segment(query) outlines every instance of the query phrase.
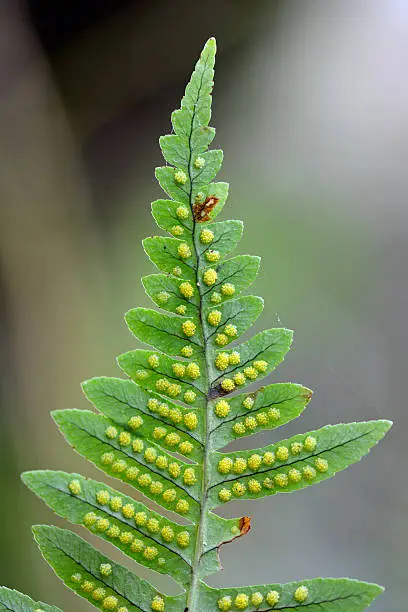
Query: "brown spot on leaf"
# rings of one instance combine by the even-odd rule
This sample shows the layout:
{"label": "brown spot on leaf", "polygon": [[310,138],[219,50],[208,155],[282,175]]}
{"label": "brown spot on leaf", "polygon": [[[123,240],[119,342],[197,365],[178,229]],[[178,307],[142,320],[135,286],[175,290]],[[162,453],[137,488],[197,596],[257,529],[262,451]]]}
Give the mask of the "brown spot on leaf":
{"label": "brown spot on leaf", "polygon": [[193,204],[193,211],[194,219],[197,223],[206,222],[211,220],[210,214],[213,209],[217,204],[220,199],[215,196],[211,195],[206,198],[204,202],[200,202]]}
{"label": "brown spot on leaf", "polygon": [[239,528],[242,536],[248,533],[251,528],[251,517],[245,516],[240,519],[239,526]]}

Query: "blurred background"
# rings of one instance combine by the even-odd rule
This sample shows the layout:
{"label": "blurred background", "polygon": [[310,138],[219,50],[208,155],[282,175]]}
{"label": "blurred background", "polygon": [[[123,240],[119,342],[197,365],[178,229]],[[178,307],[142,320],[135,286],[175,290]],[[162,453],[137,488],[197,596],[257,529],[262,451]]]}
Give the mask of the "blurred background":
{"label": "blurred background", "polygon": [[[400,612],[406,609],[408,530],[407,410],[408,196],[408,4],[402,0],[263,0],[185,1],[65,0],[2,0],[0,7],[0,292],[1,296],[0,525],[0,582],[70,611],[90,608],[64,588],[40,557],[31,537],[30,524],[46,522],[67,526],[20,484],[19,472],[35,468],[78,470],[97,478],[101,475],[66,446],[48,414],[53,408],[87,407],[78,382],[96,375],[120,375],[114,356],[137,346],[124,324],[123,313],[133,305],[149,305],[139,278],[152,270],[139,242],[154,231],[149,202],[162,195],[154,177],[154,166],[162,164],[157,137],[170,131],[170,114],[179,104],[187,78],[206,39],[213,34],[219,39],[213,121],[217,129],[216,144],[225,150],[225,163],[219,177],[232,183],[224,217],[243,218],[247,228],[239,250],[262,255],[263,269],[253,291],[266,299],[266,309],[257,328],[279,324],[295,329],[295,347],[271,380],[294,380],[316,390],[305,416],[278,433],[283,437],[329,423],[386,417],[397,423],[387,439],[363,462],[326,483],[291,496],[280,495],[262,502],[230,504],[229,515],[253,515],[252,533],[221,551],[224,570],[210,579],[212,586],[280,581],[318,576],[349,576],[386,584],[388,592],[373,605],[373,612]],[[266,433],[240,445],[248,448],[276,440],[276,434]]]}

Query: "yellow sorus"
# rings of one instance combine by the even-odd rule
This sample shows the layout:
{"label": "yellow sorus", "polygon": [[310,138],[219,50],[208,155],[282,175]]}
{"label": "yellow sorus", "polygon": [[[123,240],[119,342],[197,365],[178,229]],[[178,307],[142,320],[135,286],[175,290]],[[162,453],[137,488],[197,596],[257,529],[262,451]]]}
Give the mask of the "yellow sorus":
{"label": "yellow sorus", "polygon": [[246,417],[244,423],[246,428],[252,431],[253,430],[257,427],[257,421],[255,417],[249,416],[250,417]]}
{"label": "yellow sorus", "polygon": [[181,468],[179,464],[174,462],[173,462],[169,464],[169,468],[168,469],[169,473],[172,477],[176,478],[180,475],[181,471]]}
{"label": "yellow sorus", "polygon": [[122,532],[120,535],[119,539],[122,544],[127,545],[131,544],[132,540],[133,542],[134,537],[132,533],[128,531],[129,532]]}
{"label": "yellow sorus", "polygon": [[293,468],[289,470],[288,475],[290,481],[294,483],[299,483],[302,477],[302,476],[299,470]]}
{"label": "yellow sorus", "polygon": [[122,513],[124,517],[129,519],[134,517],[135,512],[134,507],[132,504],[128,503],[129,504],[125,504],[122,508]]}
{"label": "yellow sorus", "polygon": [[174,178],[175,182],[181,185],[183,185],[185,184],[187,180],[187,176],[185,172],[181,170],[178,170],[174,172]]}
{"label": "yellow sorus", "polygon": [[229,337],[233,337],[237,336],[238,333],[237,328],[235,325],[229,324],[225,326],[224,333]]}
{"label": "yellow sorus", "polygon": [[166,526],[162,528],[161,533],[162,538],[167,542],[169,542],[173,541],[174,537],[174,533],[173,529],[169,526]]}
{"label": "yellow sorus", "polygon": [[233,467],[233,472],[236,474],[242,474],[247,468],[247,463],[246,459],[239,457],[237,457],[234,462]]}
{"label": "yellow sorus", "polygon": [[253,470],[257,470],[260,466],[262,462],[262,457],[258,454],[254,454],[249,457],[247,462],[248,466],[249,469]]}
{"label": "yellow sorus", "polygon": [[207,319],[208,323],[212,326],[216,327],[220,323],[222,316],[222,315],[221,311],[217,310],[213,310],[208,314]]}
{"label": "yellow sorus", "polygon": [[243,423],[241,422],[237,422],[239,423],[235,423],[232,429],[235,434],[238,435],[243,435],[246,433],[246,429]]}
{"label": "yellow sorus", "polygon": [[145,547],[145,545],[143,541],[139,539],[135,539],[132,543],[130,547],[131,551],[137,553],[139,553],[143,551]]}
{"label": "yellow sorus", "polygon": [[251,595],[251,604],[258,607],[259,606],[262,604],[263,600],[263,596],[260,592],[256,592]]}
{"label": "yellow sorus", "polygon": [[156,440],[161,440],[167,434],[167,430],[163,427],[157,427],[153,429],[152,437]]}
{"label": "yellow sorus", "polygon": [[139,512],[135,514],[135,521],[136,525],[140,527],[145,525],[147,521],[147,516],[145,512]]}
{"label": "yellow sorus", "polygon": [[206,228],[200,232],[200,242],[203,244],[210,244],[214,239],[214,233],[210,230]]}
{"label": "yellow sorus", "polygon": [[168,301],[170,296],[168,292],[164,291],[162,291],[157,294],[156,298],[159,303],[160,304],[164,304]]}
{"label": "yellow sorus", "polygon": [[184,472],[183,477],[183,481],[187,486],[191,486],[196,483],[197,480],[195,472],[193,468],[187,468]]}
{"label": "yellow sorus", "polygon": [[217,355],[214,362],[217,369],[222,371],[227,369],[229,366],[229,357],[228,353],[224,352],[221,352],[217,354]]}
{"label": "yellow sorus", "polygon": [[182,274],[182,270],[180,266],[175,266],[172,271],[172,274],[175,276],[180,277]]}
{"label": "yellow sorus", "polygon": [[177,502],[175,511],[181,514],[186,514],[189,510],[189,504],[186,500],[182,499],[181,499]]}
{"label": "yellow sorus", "polygon": [[235,384],[233,380],[228,378],[222,381],[221,384],[222,389],[227,392],[232,392],[235,388]]}
{"label": "yellow sorus", "polygon": [[187,345],[183,347],[182,348],[180,352],[181,352],[182,356],[187,357],[191,357],[193,354],[193,349],[191,346]]}
{"label": "yellow sorus", "polygon": [[187,282],[182,282],[179,286],[179,290],[183,297],[187,298],[191,298],[194,294],[194,287],[190,284],[192,283],[185,281]]}
{"label": "yellow sorus", "polygon": [[268,415],[270,419],[274,421],[278,421],[280,418],[280,410],[277,408],[270,408],[268,412]]}
{"label": "yellow sorus", "polygon": [[328,469],[329,465],[327,460],[320,458],[316,458],[315,461],[315,466],[318,471],[322,473],[324,473],[328,471]]}
{"label": "yellow sorus", "polygon": [[155,398],[150,398],[147,403],[147,406],[149,410],[153,412],[157,411],[159,404],[159,400]]}
{"label": "yellow sorus", "polygon": [[145,487],[150,486],[152,479],[150,475],[146,473],[145,474],[141,474],[138,479],[138,482],[140,486]]}
{"label": "yellow sorus", "polygon": [[102,605],[103,609],[110,610],[116,610],[117,608],[118,600],[116,596],[110,595],[103,600]]}
{"label": "yellow sorus", "polygon": [[122,606],[118,608],[117,612],[129,612],[128,608],[124,606]]}
{"label": "yellow sorus", "polygon": [[223,333],[219,333],[221,334],[217,334],[215,338],[215,343],[219,346],[225,346],[229,341],[228,337]]}
{"label": "yellow sorus", "polygon": [[136,479],[139,472],[139,468],[133,466],[126,469],[126,478],[132,481]]}
{"label": "yellow sorus", "polygon": [[81,586],[81,589],[85,592],[89,593],[90,592],[94,589],[94,583],[90,581],[84,581]]}
{"label": "yellow sorus", "polygon": [[241,593],[236,596],[234,603],[235,607],[240,610],[244,610],[248,607],[249,601],[249,599],[247,595],[243,593]]}
{"label": "yellow sorus", "polygon": [[240,353],[237,351],[232,351],[229,355],[229,361],[230,365],[237,365],[240,363],[241,359]]}
{"label": "yellow sorus", "polygon": [[290,451],[292,455],[299,455],[303,450],[303,444],[299,442],[293,442],[290,446]]}
{"label": "yellow sorus", "polygon": [[182,323],[182,330],[184,334],[188,337],[192,337],[195,334],[196,330],[196,326],[193,321],[189,320]]}
{"label": "yellow sorus", "polygon": [[146,526],[148,531],[149,531],[152,533],[158,533],[160,527],[158,519],[152,518],[148,520]]}
{"label": "yellow sorus", "polygon": [[192,430],[191,431],[196,429],[198,424],[198,420],[197,416],[194,412],[190,412],[186,414],[185,414],[183,418],[184,423],[188,430]]}
{"label": "yellow sorus", "polygon": [[203,277],[203,281],[207,286],[211,286],[214,285],[217,280],[218,276],[218,275],[215,269],[209,268],[204,272]]}
{"label": "yellow sorus", "polygon": [[187,376],[192,379],[197,379],[201,376],[200,368],[198,364],[194,362],[190,362],[186,367],[186,376]]}
{"label": "yellow sorus", "polygon": [[253,367],[251,366],[247,366],[249,367],[244,368],[244,372],[245,376],[251,380],[255,380],[256,379],[258,375],[258,371]]}
{"label": "yellow sorus", "polygon": [[236,385],[239,386],[245,384],[246,380],[246,379],[243,373],[239,372],[238,371],[235,375],[234,373],[233,379]]}
{"label": "yellow sorus", "polygon": [[288,459],[289,455],[289,451],[287,447],[281,446],[276,449],[276,458],[280,461],[285,461]]}
{"label": "yellow sorus", "polygon": [[105,430],[105,434],[109,439],[113,439],[117,437],[118,432],[116,428],[112,426],[110,426]]}
{"label": "yellow sorus", "polygon": [[308,588],[305,586],[301,586],[296,589],[296,590],[294,594],[294,598],[297,602],[302,603],[306,601],[308,597],[309,593]]}
{"label": "yellow sorus", "polygon": [[266,478],[265,478],[262,484],[263,484],[263,487],[269,490],[273,489],[274,488],[274,484],[272,479],[268,477]]}
{"label": "yellow sorus", "polygon": [[213,292],[210,299],[211,303],[215,304],[219,304],[222,300],[222,296],[217,292]]}
{"label": "yellow sorus", "polygon": [[170,232],[172,235],[177,237],[180,236],[184,233],[184,229],[183,227],[179,225],[176,225],[171,227]]}
{"label": "yellow sorus", "polygon": [[176,494],[177,496],[175,489],[167,489],[163,494],[162,496],[164,501],[168,503],[174,502],[176,498]]}
{"label": "yellow sorus", "polygon": [[119,537],[120,535],[120,530],[118,526],[114,525],[115,526],[110,527],[108,531],[106,533],[107,536],[113,539],[115,539]]}
{"label": "yellow sorus", "polygon": [[152,368],[156,368],[158,367],[160,362],[159,357],[157,354],[151,354],[148,358],[148,362],[149,364]]}
{"label": "yellow sorus", "polygon": [[280,599],[280,595],[277,591],[273,590],[267,593],[266,598],[267,603],[272,606],[276,605],[279,601]]}
{"label": "yellow sorus", "polygon": [[157,495],[161,494],[163,490],[163,486],[161,482],[157,481],[153,481],[150,486],[150,492],[155,495]]}
{"label": "yellow sorus", "polygon": [[90,512],[84,515],[83,521],[84,525],[90,528],[91,527],[95,524],[98,519],[97,515],[93,512]]}
{"label": "yellow sorus", "polygon": [[231,297],[235,292],[235,286],[231,283],[224,283],[221,287],[221,293],[226,296],[229,297]]}
{"label": "yellow sorus", "polygon": [[169,417],[170,411],[170,410],[167,404],[165,403],[161,403],[159,406],[158,413],[163,417]]}
{"label": "yellow sorus", "polygon": [[230,407],[229,403],[225,400],[219,400],[216,404],[214,408],[214,412],[216,416],[220,418],[224,418],[228,415],[230,411]]}
{"label": "yellow sorus", "polygon": [[253,362],[253,366],[257,371],[262,373],[266,372],[266,371],[268,367],[268,363],[264,360],[258,360]]}
{"label": "yellow sorus", "polygon": [[223,596],[223,597],[219,599],[217,603],[218,607],[221,612],[228,612],[231,610],[232,604],[232,600],[230,596]]}
{"label": "yellow sorus", "polygon": [[189,441],[184,441],[180,443],[178,448],[180,453],[184,455],[188,455],[192,452],[194,447],[193,446]]}
{"label": "yellow sorus", "polygon": [[304,442],[304,446],[305,450],[310,452],[316,449],[317,443],[317,439],[312,436],[307,436]]}
{"label": "yellow sorus", "polygon": [[230,473],[233,465],[233,463],[232,459],[228,457],[224,457],[218,462],[218,466],[217,468],[220,474],[226,474]]}
{"label": "yellow sorus", "polygon": [[286,474],[282,473],[279,473],[281,474],[277,474],[274,478],[274,481],[276,485],[282,488],[285,488],[288,484],[288,477]]}
{"label": "yellow sorus", "polygon": [[101,463],[104,465],[109,465],[113,463],[114,459],[114,454],[111,452],[107,452],[109,453],[103,453],[101,457]]}
{"label": "yellow sorus", "polygon": [[209,263],[215,263],[219,261],[220,257],[220,252],[216,250],[208,250],[205,255],[206,259]]}
{"label": "yellow sorus", "polygon": [[180,531],[176,538],[177,543],[181,548],[185,548],[189,545],[190,539],[189,533],[186,531],[182,531],[181,533]]}
{"label": "yellow sorus", "polygon": [[248,410],[252,408],[254,404],[254,400],[251,396],[247,396],[243,401],[242,404],[244,408],[248,409]]}
{"label": "yellow sorus", "polygon": [[75,479],[75,480],[70,481],[68,487],[70,491],[73,495],[79,495],[81,492],[82,491],[81,486],[79,481]]}
{"label": "yellow sorus", "polygon": [[177,397],[181,392],[181,386],[178,384],[172,383],[168,386],[167,390],[167,394],[171,397]]}
{"label": "yellow sorus", "polygon": [[191,250],[187,243],[181,243],[178,247],[177,251],[179,256],[183,259],[188,259],[191,255]]}
{"label": "yellow sorus", "polygon": [[258,481],[255,479],[250,479],[248,482],[248,488],[249,492],[255,494],[260,492],[262,488],[262,486],[259,481]]}
{"label": "yellow sorus", "polygon": [[256,415],[256,420],[259,425],[267,425],[269,421],[267,413],[263,412],[261,412]]}
{"label": "yellow sorus", "polygon": [[106,595],[106,591],[104,588],[100,587],[97,587],[92,593],[92,598],[97,601],[101,601],[105,596]]}
{"label": "yellow sorus", "polygon": [[239,497],[243,496],[246,492],[246,488],[245,484],[239,482],[235,482],[232,487],[232,492],[235,496]]}
{"label": "yellow sorus", "polygon": [[141,452],[144,448],[144,442],[139,438],[137,438],[133,440],[132,445],[132,450],[136,453],[137,453]]}
{"label": "yellow sorus", "polygon": [[197,169],[201,169],[203,168],[205,164],[205,159],[202,157],[200,156],[196,158],[194,162],[194,167]]}
{"label": "yellow sorus", "polygon": [[133,431],[135,431],[140,428],[143,424],[143,419],[141,416],[135,415],[137,416],[133,416],[129,419],[128,424],[129,428]]}
{"label": "yellow sorus", "polygon": [[264,465],[270,466],[274,464],[275,460],[275,456],[273,452],[269,451],[266,451],[268,452],[265,452],[262,458],[262,461]]}
{"label": "yellow sorus", "polygon": [[110,499],[110,495],[108,491],[106,490],[101,490],[96,493],[96,499],[99,504],[104,505],[108,504]]}
{"label": "yellow sorus", "polygon": [[196,399],[196,393],[191,390],[187,390],[184,394],[183,397],[184,401],[189,404],[193,404]]}
{"label": "yellow sorus", "polygon": [[177,408],[171,408],[169,414],[169,419],[174,423],[180,423],[182,419],[182,415],[181,411]]}
{"label": "yellow sorus", "polygon": [[81,582],[82,578],[82,575],[80,573],[76,573],[71,576],[71,580],[76,583],[77,583]]}
{"label": "yellow sorus", "polygon": [[[121,446],[127,446],[129,445],[131,441],[131,437],[130,433],[126,431],[123,431],[119,434],[118,441]],[[133,417],[136,418],[138,417]]]}
{"label": "yellow sorus", "polygon": [[177,433],[173,432],[168,434],[167,434],[164,441],[167,446],[173,446],[177,445],[180,441],[180,437]]}
{"label": "yellow sorus", "polygon": [[126,462],[123,460],[116,460],[112,465],[112,471],[115,473],[121,473],[126,470],[127,466]]}
{"label": "yellow sorus", "polygon": [[96,529],[101,532],[105,531],[109,528],[110,524],[108,519],[104,518],[99,518],[96,523]]}
{"label": "yellow sorus", "polygon": [[113,511],[118,512],[122,507],[122,500],[119,496],[115,496],[111,498],[110,502],[110,506]]}
{"label": "yellow sorus", "polygon": [[303,468],[303,476],[306,480],[310,481],[314,479],[316,476],[316,471],[313,467],[309,466],[307,466]]}
{"label": "yellow sorus", "polygon": [[149,377],[149,373],[146,370],[140,369],[135,372],[135,378],[137,378],[139,380],[143,380]]}
{"label": "yellow sorus", "polygon": [[176,363],[172,365],[172,367],[174,374],[178,377],[183,377],[185,374],[185,368],[184,364],[180,363]]}
{"label": "yellow sorus", "polygon": [[183,220],[187,219],[189,216],[189,211],[187,207],[185,206],[179,206],[176,210],[176,217],[177,215],[178,219]]}
{"label": "yellow sorus", "polygon": [[175,310],[177,314],[181,315],[185,315],[187,310],[187,308],[184,304],[177,306]]}
{"label": "yellow sorus", "polygon": [[143,555],[146,559],[151,561],[155,559],[159,553],[158,549],[156,547],[152,547],[148,546],[149,547],[146,547],[143,553]]}
{"label": "yellow sorus", "polygon": [[224,488],[220,490],[218,494],[218,497],[221,502],[226,502],[230,501],[232,496],[231,491],[225,488]]}
{"label": "yellow sorus", "polygon": [[152,601],[151,604],[151,608],[153,612],[164,612],[165,610],[165,603],[162,597],[158,596],[155,596]]}

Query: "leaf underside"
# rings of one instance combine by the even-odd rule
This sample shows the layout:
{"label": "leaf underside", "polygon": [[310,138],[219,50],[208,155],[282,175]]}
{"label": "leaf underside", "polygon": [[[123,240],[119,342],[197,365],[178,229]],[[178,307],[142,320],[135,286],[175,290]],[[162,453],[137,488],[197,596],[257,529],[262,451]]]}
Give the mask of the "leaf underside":
{"label": "leaf underside", "polygon": [[[328,426],[250,451],[226,452],[222,449],[233,440],[280,427],[301,415],[313,393],[298,383],[259,383],[276,369],[290,349],[293,335],[289,329],[273,328],[241,340],[263,311],[263,298],[241,295],[256,280],[260,259],[249,255],[231,256],[243,233],[242,221],[214,221],[227,200],[228,184],[214,181],[222,163],[222,151],[208,148],[216,132],[210,125],[216,41],[210,38],[203,49],[179,108],[172,115],[172,133],[159,139],[166,165],[156,169],[156,177],[167,196],[152,203],[152,212],[158,226],[169,235],[149,237],[142,242],[146,253],[158,271],[142,279],[146,292],[157,308],[133,308],[126,313],[126,323],[135,337],[150,348],[132,350],[118,357],[118,364],[128,378],[99,377],[83,382],[83,391],[95,410],[60,410],[53,413],[54,420],[69,444],[102,472],[126,484],[128,493],[79,474],[45,470],[26,472],[22,479],[56,514],[102,538],[138,564],[152,570],[152,584],[111,560],[71,531],[49,526],[34,526],[34,535],[42,554],[64,583],[96,608],[120,612],[236,610],[307,610],[311,612],[358,612],[366,609],[382,590],[379,586],[347,579],[321,578],[290,583],[212,589],[204,579],[219,569],[218,551],[221,545],[249,532],[249,517],[225,519],[214,513],[219,506],[232,502],[299,490],[323,481],[361,459],[385,434],[391,425],[386,420]],[[4,588],[0,590],[0,610],[59,610]],[[171,597],[155,588],[156,573],[169,574],[179,585],[179,596]]]}

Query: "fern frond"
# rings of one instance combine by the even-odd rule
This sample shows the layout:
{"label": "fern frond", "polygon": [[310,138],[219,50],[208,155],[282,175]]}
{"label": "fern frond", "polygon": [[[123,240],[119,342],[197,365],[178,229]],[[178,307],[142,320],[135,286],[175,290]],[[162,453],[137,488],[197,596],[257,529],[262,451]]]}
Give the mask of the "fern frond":
{"label": "fern frond", "polygon": [[[159,227],[171,236],[153,236],[142,241],[145,252],[160,272],[143,277],[144,290],[158,308],[133,308],[126,313],[127,326],[136,338],[151,348],[132,350],[118,357],[118,363],[128,379],[101,377],[83,382],[83,391],[96,410],[58,410],[52,415],[69,444],[107,475],[121,481],[143,494],[142,502],[105,484],[76,474],[57,471],[36,471],[23,474],[25,484],[60,516],[107,541],[142,566],[172,577],[180,586],[180,594],[172,598],[103,555],[73,532],[45,525],[33,528],[41,553],[67,586],[98,609],[125,612],[132,610],[170,612],[299,610],[337,612],[361,612],[383,591],[379,586],[347,579],[315,579],[291,583],[212,589],[204,579],[219,569],[218,551],[221,545],[249,532],[250,517],[223,519],[213,511],[232,500],[260,498],[282,492],[292,492],[323,481],[361,459],[387,432],[391,424],[386,420],[328,426],[260,448],[237,452],[224,452],[222,447],[239,438],[280,427],[301,415],[313,393],[301,384],[275,383],[241,392],[270,375],[290,351],[293,332],[283,328],[272,328],[240,341],[262,312],[264,304],[261,297],[239,295],[256,280],[260,258],[246,254],[230,257],[243,233],[242,221],[214,221],[227,200],[228,184],[214,181],[223,161],[222,150],[207,150],[216,133],[210,124],[216,41],[211,38],[204,47],[179,108],[172,115],[173,133],[159,138],[166,165],[156,169],[157,180],[169,198],[154,201],[151,212]],[[10,595],[2,589],[0,596],[11,600],[8,609],[19,610],[20,595]],[[150,510],[150,500],[160,510]],[[43,604],[42,610],[57,610]]]}

